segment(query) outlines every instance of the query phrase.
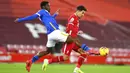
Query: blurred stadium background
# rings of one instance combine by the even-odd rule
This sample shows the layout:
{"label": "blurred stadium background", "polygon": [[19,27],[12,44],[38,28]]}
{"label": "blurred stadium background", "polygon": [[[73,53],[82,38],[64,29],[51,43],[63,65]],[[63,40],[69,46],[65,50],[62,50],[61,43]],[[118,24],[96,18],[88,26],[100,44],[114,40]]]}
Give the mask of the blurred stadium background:
{"label": "blurred stadium background", "polygon": [[[80,40],[84,43],[85,43],[90,47],[94,49],[97,49],[103,46],[110,48],[110,53],[107,57],[97,56],[88,56],[82,68],[84,72],[93,73],[116,73],[114,72],[123,73],[129,73],[130,55],[130,0],[47,0],[50,2],[51,6],[51,14],[53,14],[59,7],[60,9],[60,13],[58,17],[56,18],[58,22],[60,25],[61,30],[65,31],[65,27],[67,22],[67,18],[75,11],[75,7],[79,5],[83,5],[87,8],[89,13],[96,14],[98,18],[89,17],[85,16],[80,21],[80,27],[83,32],[84,30],[84,34],[80,35],[79,34]],[[37,12],[40,9],[39,4],[42,0],[0,0],[0,73],[26,73],[25,68],[24,62],[28,59],[29,59],[35,54],[39,51],[43,50],[47,50],[45,49],[46,39],[46,31],[45,27],[41,24],[39,20],[37,19],[33,21],[29,21],[20,23],[14,23],[14,20],[19,17],[22,17],[30,15]],[[72,73],[73,69],[75,65],[73,63],[77,62],[78,53],[72,52],[71,56],[69,60],[63,63],[50,65],[46,73],[50,73],[54,72],[61,73],[66,73],[66,70],[68,73]],[[41,64],[43,59],[53,57],[54,55],[47,55],[41,59],[37,62],[38,64],[33,65],[33,67],[31,73],[37,72],[42,73],[41,68]],[[60,55],[61,55],[60,48],[62,46],[58,46],[55,50],[55,55]],[[64,65],[59,65],[62,64]]]}

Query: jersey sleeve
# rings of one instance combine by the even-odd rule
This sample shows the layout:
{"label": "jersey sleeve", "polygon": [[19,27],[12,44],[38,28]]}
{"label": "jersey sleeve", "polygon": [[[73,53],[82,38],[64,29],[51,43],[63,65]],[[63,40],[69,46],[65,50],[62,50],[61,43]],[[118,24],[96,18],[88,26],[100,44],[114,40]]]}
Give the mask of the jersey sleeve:
{"label": "jersey sleeve", "polygon": [[68,24],[70,24],[75,25],[73,24],[74,22],[74,17],[73,17],[68,20]]}
{"label": "jersey sleeve", "polygon": [[73,31],[74,27],[73,21],[74,23],[74,18],[70,18],[68,21],[67,28],[66,32],[67,30],[67,32],[72,31]]}
{"label": "jersey sleeve", "polygon": [[35,19],[39,17],[39,16],[35,14],[33,15],[22,18],[19,18],[18,21],[19,22],[31,20]]}
{"label": "jersey sleeve", "polygon": [[59,14],[55,13],[51,16],[55,18],[55,17]]}
{"label": "jersey sleeve", "polygon": [[30,16],[25,17],[23,18],[19,18],[18,21],[19,22],[31,20],[35,19],[39,17],[43,14],[43,10],[39,10],[38,12]]}
{"label": "jersey sleeve", "polygon": [[73,28],[74,24],[74,18],[73,17],[69,19],[68,22],[67,27],[71,29]]}

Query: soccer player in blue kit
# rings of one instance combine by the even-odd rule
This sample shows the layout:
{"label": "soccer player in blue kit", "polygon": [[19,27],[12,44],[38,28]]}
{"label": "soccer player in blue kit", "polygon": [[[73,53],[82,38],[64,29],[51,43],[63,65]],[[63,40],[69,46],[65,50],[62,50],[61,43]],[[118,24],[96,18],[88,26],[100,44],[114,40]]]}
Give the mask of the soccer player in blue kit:
{"label": "soccer player in blue kit", "polygon": [[[85,44],[81,44],[80,41],[74,38],[73,38],[68,34],[64,32],[61,32],[59,28],[59,26],[55,19],[55,18],[57,15],[57,13],[53,15],[50,14],[50,6],[48,1],[42,1],[40,4],[41,10],[40,10],[36,13],[30,16],[28,16],[23,18],[19,18],[14,21],[16,22],[20,22],[24,21],[31,20],[38,18],[39,18],[39,20],[43,23],[47,30],[47,38],[48,36],[47,40],[47,44],[46,45],[47,49],[46,51],[42,51],[35,55],[32,59],[28,60],[27,59],[26,65],[26,69],[29,73],[30,71],[31,65],[41,57],[50,53],[51,53],[52,49],[54,48],[56,43],[58,42],[71,43],[73,42],[83,50],[87,51],[88,50],[89,50],[88,46]],[[63,60],[63,56],[62,56],[57,59],[62,60]]]}

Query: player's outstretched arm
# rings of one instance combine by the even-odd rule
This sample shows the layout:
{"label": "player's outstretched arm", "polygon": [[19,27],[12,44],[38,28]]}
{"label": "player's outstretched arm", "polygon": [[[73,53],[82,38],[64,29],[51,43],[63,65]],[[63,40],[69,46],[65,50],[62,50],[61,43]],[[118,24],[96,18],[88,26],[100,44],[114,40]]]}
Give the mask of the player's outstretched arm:
{"label": "player's outstretched arm", "polygon": [[33,15],[22,18],[18,18],[14,21],[17,22],[27,21],[35,19],[39,17],[37,14],[33,14]]}
{"label": "player's outstretched arm", "polygon": [[54,18],[59,14],[60,8],[52,15]]}
{"label": "player's outstretched arm", "polygon": [[79,30],[78,33],[78,35],[85,33],[81,30]]}

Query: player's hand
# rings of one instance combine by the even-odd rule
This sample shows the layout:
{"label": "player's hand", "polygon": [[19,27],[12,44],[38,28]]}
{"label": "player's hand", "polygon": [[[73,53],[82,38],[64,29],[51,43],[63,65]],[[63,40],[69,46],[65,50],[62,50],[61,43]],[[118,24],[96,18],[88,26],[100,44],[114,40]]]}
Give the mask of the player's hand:
{"label": "player's hand", "polygon": [[83,34],[84,33],[81,29],[78,33],[79,34]]}
{"label": "player's hand", "polygon": [[18,18],[16,18],[14,22],[17,23],[18,22]]}
{"label": "player's hand", "polygon": [[59,14],[60,8],[56,10],[58,11],[55,12],[55,14]]}

